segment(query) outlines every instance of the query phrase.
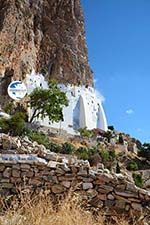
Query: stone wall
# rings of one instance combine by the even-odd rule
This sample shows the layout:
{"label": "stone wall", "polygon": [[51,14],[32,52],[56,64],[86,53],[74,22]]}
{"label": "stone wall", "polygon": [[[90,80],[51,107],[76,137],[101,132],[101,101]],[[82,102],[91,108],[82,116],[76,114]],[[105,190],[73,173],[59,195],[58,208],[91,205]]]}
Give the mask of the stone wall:
{"label": "stone wall", "polygon": [[88,206],[98,209],[103,208],[112,209],[123,212],[132,210],[139,211],[145,210],[150,204],[150,192],[143,189],[138,188],[121,174],[112,174],[101,165],[95,169],[90,167],[88,161],[77,160],[76,158],[68,156],[60,155],[53,153],[49,153],[43,158],[37,157],[36,155],[18,154],[0,154],[0,192],[1,196],[9,195],[17,193],[17,188],[21,187],[24,188],[30,188],[34,190],[44,190],[53,195],[63,195],[71,190],[82,195]]}

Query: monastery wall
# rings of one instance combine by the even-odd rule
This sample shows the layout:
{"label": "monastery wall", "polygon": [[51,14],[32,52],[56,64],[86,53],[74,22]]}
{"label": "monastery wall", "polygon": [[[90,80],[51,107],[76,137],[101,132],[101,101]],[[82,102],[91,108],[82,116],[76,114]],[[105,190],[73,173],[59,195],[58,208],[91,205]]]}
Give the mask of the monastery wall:
{"label": "monastery wall", "polygon": [[[52,125],[47,117],[43,120],[38,119],[38,121],[41,125],[55,128],[60,129],[60,128],[68,132],[68,133],[75,134],[75,130],[78,130],[79,128],[83,128],[87,127],[89,129],[99,128],[105,131],[107,130],[107,122],[104,110],[102,104],[103,100],[102,98],[93,87],[87,87],[83,85],[81,86],[59,84],[59,89],[60,87],[61,91],[65,92],[67,97],[69,101],[69,103],[68,107],[64,107],[63,112],[64,120],[58,123],[52,123]],[[47,81],[46,83],[45,79],[42,74],[37,74],[33,71],[31,74],[27,75],[25,82],[27,87],[28,93],[29,94],[37,87],[48,88]],[[29,113],[30,114],[32,114],[31,109]]]}

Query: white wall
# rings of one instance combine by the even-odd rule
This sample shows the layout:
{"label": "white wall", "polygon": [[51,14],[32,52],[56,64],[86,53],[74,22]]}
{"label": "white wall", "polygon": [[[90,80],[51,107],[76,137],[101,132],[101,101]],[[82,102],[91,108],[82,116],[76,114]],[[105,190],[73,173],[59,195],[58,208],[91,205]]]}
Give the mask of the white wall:
{"label": "white wall", "polygon": [[[64,121],[62,122],[50,124],[50,122],[47,118],[43,120],[37,120],[41,123],[39,124],[46,126],[60,129],[61,128],[72,134],[81,127],[87,127],[88,129],[99,128],[106,131],[107,129],[107,122],[104,110],[102,105],[102,101],[100,97],[98,97],[97,93],[94,88],[90,87],[86,88],[85,86],[78,86],[70,85],[70,84],[66,86],[62,84],[59,84],[59,88],[66,93],[67,96],[69,100],[69,106],[64,108],[63,113],[64,117]],[[47,83],[44,78],[41,74],[36,74],[35,75],[34,70],[31,75],[27,75],[26,80],[26,82],[28,93],[31,93],[35,87],[40,87],[46,88],[48,87]]]}

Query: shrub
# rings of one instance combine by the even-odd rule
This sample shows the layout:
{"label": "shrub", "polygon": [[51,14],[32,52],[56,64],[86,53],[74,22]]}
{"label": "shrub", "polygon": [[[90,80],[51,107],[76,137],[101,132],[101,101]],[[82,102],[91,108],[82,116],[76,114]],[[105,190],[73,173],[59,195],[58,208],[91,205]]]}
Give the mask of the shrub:
{"label": "shrub", "polygon": [[97,148],[93,147],[91,148],[81,147],[77,149],[76,153],[79,158],[85,160],[90,160],[91,157],[97,153],[98,153]]}
{"label": "shrub", "polygon": [[89,138],[93,136],[94,134],[92,130],[88,130],[85,126],[85,128],[81,128],[78,130],[80,134],[80,136]]}
{"label": "shrub", "polygon": [[100,155],[102,159],[103,162],[107,162],[110,158],[110,156],[109,151],[105,149],[101,149],[100,151]]}
{"label": "shrub", "polygon": [[27,137],[28,136],[30,140],[35,141],[39,144],[41,144],[45,146],[47,148],[51,147],[50,146],[50,142],[48,136],[41,132],[33,131],[31,131],[27,133]]}
{"label": "shrub", "polygon": [[134,171],[138,170],[138,166],[136,162],[134,161],[132,161],[128,164],[127,169],[129,170],[133,170]]}
{"label": "shrub", "polygon": [[143,186],[143,182],[142,175],[140,174],[133,173],[132,175],[136,186],[140,187],[141,189]]}
{"label": "shrub", "polygon": [[121,172],[120,167],[118,162],[117,161],[116,169],[116,173],[120,173]]}
{"label": "shrub", "polygon": [[92,148],[88,148],[88,152],[89,156],[90,157],[95,154],[99,152],[98,151],[96,147],[90,147]]}
{"label": "shrub", "polygon": [[119,137],[119,141],[118,139],[119,144],[124,144],[124,140],[122,135],[120,133]]}
{"label": "shrub", "polygon": [[13,112],[14,108],[14,103],[13,102],[10,102],[6,103],[4,107],[4,111],[9,114],[11,114]]}
{"label": "shrub", "polygon": [[71,144],[67,142],[62,145],[62,149],[61,153],[66,154],[70,154],[74,152],[75,151],[75,147]]}
{"label": "shrub", "polygon": [[116,130],[114,128],[114,126],[110,125],[112,126],[108,126],[108,129],[112,131]]}
{"label": "shrub", "polygon": [[144,143],[142,147],[141,145],[141,147],[138,154],[140,157],[143,157],[149,160],[150,160],[150,143]]}
{"label": "shrub", "polygon": [[10,134],[15,136],[16,135],[22,135],[24,134],[26,129],[25,120],[25,115],[21,112],[17,112],[9,119],[4,118],[0,119],[0,126],[3,132],[6,133],[10,133]]}
{"label": "shrub", "polygon": [[89,156],[88,149],[83,147],[79,147],[76,152],[77,155],[80,159],[87,160],[89,159]]}
{"label": "shrub", "polygon": [[55,143],[51,142],[49,144],[49,150],[56,153],[60,153],[62,148],[61,147],[61,146]]}
{"label": "shrub", "polygon": [[111,160],[113,160],[117,157],[116,156],[115,150],[111,150],[110,152],[109,150],[109,155]]}
{"label": "shrub", "polygon": [[113,132],[109,130],[106,132],[105,132],[103,136],[107,138],[108,142],[110,142],[110,141],[113,136]]}

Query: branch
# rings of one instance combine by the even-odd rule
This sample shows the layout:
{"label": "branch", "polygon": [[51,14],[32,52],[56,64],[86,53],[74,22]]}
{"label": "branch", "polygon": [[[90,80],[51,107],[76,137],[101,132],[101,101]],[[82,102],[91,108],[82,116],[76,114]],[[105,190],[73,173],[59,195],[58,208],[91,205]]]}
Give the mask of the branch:
{"label": "branch", "polygon": [[29,122],[30,123],[32,123],[34,118],[36,117],[36,115],[37,109],[35,109],[33,113]]}

